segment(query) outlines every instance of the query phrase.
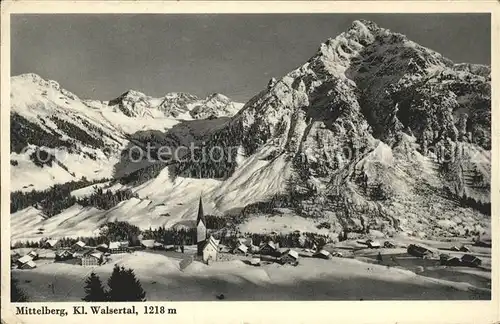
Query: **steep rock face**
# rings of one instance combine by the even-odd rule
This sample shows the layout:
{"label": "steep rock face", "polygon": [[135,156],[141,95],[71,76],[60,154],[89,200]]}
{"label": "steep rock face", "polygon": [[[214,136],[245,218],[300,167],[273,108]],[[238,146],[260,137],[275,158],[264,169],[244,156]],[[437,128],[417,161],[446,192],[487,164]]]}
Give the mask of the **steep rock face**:
{"label": "steep rock face", "polygon": [[[268,197],[273,201],[286,200],[300,215],[320,217],[331,215],[334,223],[341,228],[365,229],[372,220],[379,227],[398,229],[404,227],[396,216],[408,210],[408,215],[399,215],[414,228],[427,211],[419,208],[418,204],[438,204],[429,214],[431,218],[450,211],[465,212],[455,201],[471,199],[489,204],[490,141],[491,117],[489,67],[474,65],[456,64],[436,53],[409,40],[403,35],[391,32],[367,21],[355,21],[347,31],[321,45],[317,53],[303,65],[278,80],[271,80],[266,89],[249,101],[226,127],[208,136],[206,150],[216,147],[226,148],[221,159],[204,160],[199,158],[177,164],[177,175],[199,178],[232,178],[238,167],[238,154],[247,157],[266,151],[265,160],[271,163],[280,156],[291,162],[292,174],[282,198]],[[249,205],[248,213],[257,212]],[[229,151],[228,146],[239,148]],[[481,213],[471,212],[478,218]]]}

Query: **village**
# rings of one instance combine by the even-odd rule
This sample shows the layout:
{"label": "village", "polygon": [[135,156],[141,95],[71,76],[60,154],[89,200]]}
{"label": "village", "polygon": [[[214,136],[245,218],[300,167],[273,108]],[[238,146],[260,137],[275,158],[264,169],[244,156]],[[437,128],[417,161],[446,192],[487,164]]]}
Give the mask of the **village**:
{"label": "village", "polygon": [[224,245],[210,233],[207,227],[201,197],[196,222],[196,246],[166,245],[155,240],[139,238],[140,246],[130,246],[129,241],[113,241],[91,246],[80,240],[70,246],[62,247],[61,240],[55,239],[47,239],[36,249],[29,250],[23,249],[11,249],[11,267],[15,269],[28,270],[36,268],[39,260],[65,263],[85,267],[97,267],[110,261],[110,256],[137,251],[144,251],[154,253],[164,253],[165,255],[181,259],[180,266],[181,270],[185,269],[194,261],[209,265],[217,261],[241,260],[246,264],[253,266],[259,266],[272,263],[283,265],[297,266],[302,258],[313,258],[329,260],[333,257],[341,257],[354,258],[358,255],[363,255],[362,251],[380,251],[374,255],[374,260],[370,259],[363,261],[395,266],[399,265],[394,256],[384,258],[385,255],[392,255],[397,250],[400,255],[405,254],[415,260],[414,264],[419,268],[417,259],[427,264],[454,267],[479,267],[483,265],[481,259],[472,253],[471,247],[491,249],[491,239],[479,240],[468,245],[434,248],[417,243],[407,244],[397,244],[388,240],[383,242],[371,239],[342,242],[345,244],[320,244],[313,243],[309,248],[296,248],[280,247],[279,243],[272,241],[272,233],[269,240],[261,242],[255,246],[252,238],[246,237],[239,238],[235,246],[231,247]]}

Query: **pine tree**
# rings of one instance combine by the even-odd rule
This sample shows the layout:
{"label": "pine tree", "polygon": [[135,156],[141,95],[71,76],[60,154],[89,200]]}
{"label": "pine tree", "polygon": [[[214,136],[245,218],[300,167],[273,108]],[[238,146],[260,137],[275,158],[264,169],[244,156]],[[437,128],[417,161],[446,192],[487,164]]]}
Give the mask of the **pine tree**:
{"label": "pine tree", "polygon": [[27,296],[26,295],[22,289],[18,286],[18,280],[14,278],[11,277],[11,302],[27,302],[28,300]]}
{"label": "pine tree", "polygon": [[90,276],[86,279],[85,283],[85,287],[84,287],[86,295],[85,296],[82,300],[90,302],[92,301],[93,302],[106,301],[107,299],[106,293],[103,287],[100,279],[96,274],[92,272]]}
{"label": "pine tree", "polygon": [[132,269],[127,270],[122,266],[115,265],[111,276],[108,281],[109,290],[108,295],[109,301],[146,301],[145,297],[146,293],[142,288],[142,286],[139,281],[136,277]]}

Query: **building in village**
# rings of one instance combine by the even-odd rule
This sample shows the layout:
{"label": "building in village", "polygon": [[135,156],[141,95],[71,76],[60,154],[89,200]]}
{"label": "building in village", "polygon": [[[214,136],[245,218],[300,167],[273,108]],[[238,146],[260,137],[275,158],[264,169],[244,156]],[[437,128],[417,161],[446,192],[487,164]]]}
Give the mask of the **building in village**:
{"label": "building in village", "polygon": [[81,259],[81,265],[84,266],[88,266],[92,267],[94,266],[98,266],[102,264],[104,259],[103,257],[103,253],[98,251],[92,251],[92,252],[85,254]]}
{"label": "building in village", "polygon": [[466,254],[462,256],[461,261],[464,266],[473,267],[477,267],[481,265],[482,263],[482,261],[478,258],[475,256],[468,254]]}
{"label": "building in village", "polygon": [[205,246],[203,247],[202,254],[203,261],[208,264],[212,262],[218,261],[217,260],[217,259],[219,248],[219,241],[217,240],[212,236],[210,236],[206,242]]}
{"label": "building in village", "polygon": [[376,249],[381,248],[381,246],[380,242],[371,240],[370,240],[366,242],[368,243],[367,244],[370,249]]}
{"label": "building in village", "polygon": [[96,247],[96,251],[97,250],[104,253],[108,252],[109,246],[107,244],[103,243],[101,244]]}
{"label": "building in village", "polygon": [[127,248],[128,248],[130,244],[129,245],[129,241],[121,241],[119,242],[120,246],[120,247]]}
{"label": "building in village", "polygon": [[73,253],[68,250],[61,250],[57,252],[56,252],[55,256],[55,260],[58,261],[62,261],[70,259],[73,257]]}
{"label": "building in village", "polygon": [[239,253],[246,254],[249,252],[249,248],[245,245],[244,244],[240,244],[234,251],[235,254]]}
{"label": "building in village", "polygon": [[431,250],[424,247],[420,245],[412,244],[410,244],[407,248],[407,253],[416,257],[425,258],[429,258],[433,256],[433,252]]}
{"label": "building in village", "polygon": [[124,244],[124,242],[119,242],[115,241],[117,242],[111,242],[109,243],[108,252],[112,254],[123,253],[125,253],[129,251],[128,247],[128,242],[126,242],[127,244]]}
{"label": "building in village", "polygon": [[462,262],[460,258],[456,257],[452,257],[448,255],[441,255],[440,258],[440,262],[442,265],[451,266],[461,266],[462,264]]}
{"label": "building in village", "polygon": [[442,265],[451,266],[457,266],[476,267],[480,266],[482,262],[480,259],[472,255],[468,254],[463,255],[461,258],[455,256],[455,257],[445,254],[441,254],[440,257],[440,262]]}
{"label": "building in village", "polygon": [[239,244],[247,246],[249,249],[253,244],[253,240],[250,236],[249,238],[239,238],[238,241]]}
{"label": "building in village", "polygon": [[196,228],[197,256],[202,258],[203,262],[210,263],[216,261],[218,256],[219,250],[219,241],[212,236],[208,234],[203,208],[202,198],[200,197],[197,217],[196,224]]}
{"label": "building in village", "polygon": [[33,251],[30,251],[27,255],[31,257],[33,261],[37,260],[39,257],[38,251],[37,253],[35,250],[31,250]]}
{"label": "building in village", "polygon": [[37,267],[35,262],[31,260],[25,263],[20,266],[19,265],[19,269],[33,269]]}
{"label": "building in village", "polygon": [[72,252],[72,257],[75,258],[81,258],[85,255],[89,253],[94,250],[92,248],[86,247],[86,248]]}
{"label": "building in village", "polygon": [[166,250],[173,248],[170,246],[166,246],[162,243],[158,242],[155,241],[153,244],[153,249],[157,250],[161,250],[166,249]]}
{"label": "building in village", "polygon": [[84,249],[86,245],[84,242],[80,241],[77,242],[71,246],[71,250],[75,252],[75,251],[79,251]]}
{"label": "building in village", "polygon": [[142,240],[140,241],[141,247],[149,249],[152,249],[154,246],[155,240],[149,239],[151,240]]}
{"label": "building in village", "polygon": [[327,251],[322,249],[321,250],[313,254],[313,256],[314,258],[329,259],[331,258],[331,254]]}
{"label": "building in village", "polygon": [[18,259],[17,260],[17,267],[20,269],[32,269],[36,267],[36,265],[33,260],[31,256],[27,255],[26,255]]}
{"label": "building in village", "polygon": [[287,253],[283,254],[279,260],[281,264],[288,264],[297,265],[299,260],[299,257],[298,252],[290,249]]}
{"label": "building in village", "polygon": [[385,241],[384,244],[384,248],[396,248],[396,245],[393,243],[389,241]]}
{"label": "building in village", "polygon": [[44,242],[43,247],[49,249],[55,249],[60,248],[61,244],[61,242],[59,240],[55,239],[51,239]]}
{"label": "building in village", "polygon": [[262,245],[260,249],[260,253],[261,255],[265,255],[276,256],[280,254],[278,246],[272,241],[268,241],[268,242]]}

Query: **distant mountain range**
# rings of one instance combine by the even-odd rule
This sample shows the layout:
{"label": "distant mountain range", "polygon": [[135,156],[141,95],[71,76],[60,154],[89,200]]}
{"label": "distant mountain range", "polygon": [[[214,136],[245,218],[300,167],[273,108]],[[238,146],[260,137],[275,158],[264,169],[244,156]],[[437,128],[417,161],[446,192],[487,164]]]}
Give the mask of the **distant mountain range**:
{"label": "distant mountain range", "polygon": [[[13,238],[40,237],[34,229],[44,227],[43,235],[62,236],[90,235],[100,224],[110,220],[126,220],[141,227],[183,224],[194,218],[198,199],[202,192],[208,212],[221,215],[238,214],[247,219],[259,216],[294,215],[331,224],[330,232],[376,230],[386,234],[396,231],[440,235],[460,235],[489,228],[491,153],[491,69],[486,65],[456,64],[440,54],[419,45],[403,36],[361,19],[339,36],[326,41],[308,61],[281,78],[269,80],[268,86],[243,106],[218,93],[203,99],[184,93],[168,94],[161,98],[152,98],[132,90],[109,102],[81,100],[52,81],[30,74],[11,78],[11,158],[12,190],[43,190],[54,184],[81,179],[107,179],[99,187],[114,190],[128,189],[138,196],[121,202],[109,211],[75,205],[48,219],[34,206],[17,211],[12,216]],[[223,148],[224,154],[216,161],[199,158],[164,164],[147,161],[132,163],[124,157],[133,145],[144,145],[148,142],[173,148],[193,142],[208,149]],[[41,148],[55,155],[57,147],[67,147],[71,154],[60,163],[38,166],[28,157]],[[91,186],[74,191],[73,195],[88,195],[94,191]]]}

